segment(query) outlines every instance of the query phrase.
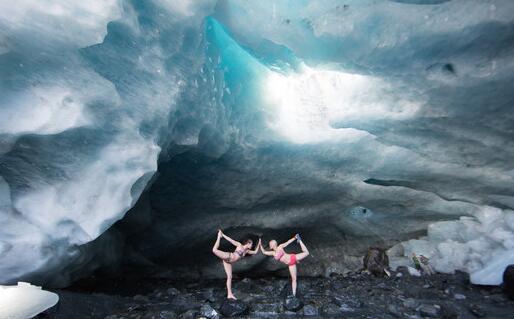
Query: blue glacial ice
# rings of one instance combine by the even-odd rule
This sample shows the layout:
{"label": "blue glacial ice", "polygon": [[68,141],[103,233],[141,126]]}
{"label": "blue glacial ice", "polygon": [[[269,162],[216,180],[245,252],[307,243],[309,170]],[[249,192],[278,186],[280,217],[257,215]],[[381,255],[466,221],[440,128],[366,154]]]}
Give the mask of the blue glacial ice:
{"label": "blue glacial ice", "polygon": [[[119,0],[76,3],[54,0],[44,2],[24,0],[0,7],[0,283],[11,283],[21,278],[65,285],[91,259],[80,247],[98,238],[133,207],[145,190],[160,184],[158,170],[187,148],[227,163],[216,194],[220,212],[247,209],[267,217],[271,212],[261,204],[281,197],[298,200],[314,193],[320,202],[297,209],[283,209],[283,220],[276,227],[289,225],[294,219],[337,213],[342,216],[341,228],[348,233],[366,231],[367,223],[375,223],[391,241],[396,233],[428,230],[425,237],[401,243],[404,255],[419,250],[432,259],[439,271],[467,270],[476,284],[500,284],[503,267],[514,262],[514,165],[514,117],[512,113],[514,69],[514,2],[503,0],[482,1],[471,5],[466,1],[327,1],[245,1],[227,0],[213,1]],[[247,226],[270,227],[265,221],[241,214],[240,222]],[[243,187],[234,172],[260,172]],[[343,212],[361,212],[365,208],[373,213],[364,219]],[[273,178],[294,181],[287,189]]]}

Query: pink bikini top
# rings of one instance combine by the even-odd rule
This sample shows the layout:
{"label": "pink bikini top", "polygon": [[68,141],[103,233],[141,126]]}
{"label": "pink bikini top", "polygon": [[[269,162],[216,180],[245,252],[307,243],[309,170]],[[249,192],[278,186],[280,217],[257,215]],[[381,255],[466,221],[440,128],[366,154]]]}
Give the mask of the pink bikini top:
{"label": "pink bikini top", "polygon": [[277,252],[274,257],[276,260],[280,260],[284,255],[286,253],[282,250],[281,250]]}

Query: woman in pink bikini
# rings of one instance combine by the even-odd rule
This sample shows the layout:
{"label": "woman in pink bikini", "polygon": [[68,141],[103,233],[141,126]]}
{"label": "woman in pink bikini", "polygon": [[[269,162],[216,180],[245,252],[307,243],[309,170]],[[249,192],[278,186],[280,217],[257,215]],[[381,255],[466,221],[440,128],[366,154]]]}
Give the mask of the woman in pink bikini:
{"label": "woman in pink bikini", "polygon": [[[212,250],[215,255],[221,259],[227,276],[226,284],[227,290],[227,298],[237,300],[237,298],[233,295],[232,290],[232,264],[240,260],[247,254],[253,255],[257,253],[260,245],[262,244],[260,238],[255,250],[251,250],[253,243],[252,239],[247,239],[244,244],[236,241],[227,236],[219,229],[217,239],[214,245]],[[219,250],[220,241],[222,237],[234,245],[236,248],[234,252],[227,252]]]}
{"label": "woman in pink bikini", "polygon": [[[269,243],[270,251],[266,251],[260,244],[260,246],[262,253],[269,256],[273,256],[276,260],[281,262],[289,266],[289,270],[291,278],[293,296],[294,294],[296,297],[297,279],[297,268],[296,264],[308,256],[309,252],[307,248],[301,239],[300,235],[296,233],[295,237],[294,237],[284,243],[277,245],[277,240],[271,240]],[[297,254],[288,254],[283,249],[296,240],[302,248],[302,252]]]}

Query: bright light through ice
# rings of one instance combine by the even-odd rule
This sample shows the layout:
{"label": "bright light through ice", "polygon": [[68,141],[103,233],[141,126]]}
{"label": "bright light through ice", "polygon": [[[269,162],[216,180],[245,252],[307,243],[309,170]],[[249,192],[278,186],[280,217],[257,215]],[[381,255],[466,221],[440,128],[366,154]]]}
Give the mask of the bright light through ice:
{"label": "bright light through ice", "polygon": [[268,124],[273,130],[295,143],[316,143],[337,140],[343,140],[352,141],[370,135],[368,132],[351,128],[334,128],[330,124],[337,121],[370,121],[387,118],[402,119],[411,117],[419,110],[419,103],[398,97],[387,83],[374,77],[327,70],[317,70],[303,65],[301,72],[285,75],[271,70],[264,87],[267,104],[270,108],[271,118]]}

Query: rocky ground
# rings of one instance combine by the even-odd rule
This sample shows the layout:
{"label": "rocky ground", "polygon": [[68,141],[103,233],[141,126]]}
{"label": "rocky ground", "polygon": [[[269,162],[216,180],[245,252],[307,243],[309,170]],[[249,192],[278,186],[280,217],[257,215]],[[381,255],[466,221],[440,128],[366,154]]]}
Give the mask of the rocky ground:
{"label": "rocky ground", "polygon": [[234,279],[234,293],[239,299],[236,303],[225,300],[224,281],[171,282],[163,279],[136,280],[129,277],[118,280],[103,280],[92,278],[65,290],[56,290],[61,299],[57,306],[38,316],[38,318],[104,318],[108,319],[131,318],[217,318],[231,316],[249,318],[289,318],[297,316],[332,318],[421,318],[425,317],[444,318],[514,318],[514,301],[509,300],[500,287],[482,287],[471,285],[466,274],[460,273],[449,275],[438,274],[430,277],[414,277],[404,271],[392,272],[391,278],[380,278],[364,273],[354,273],[343,276],[337,275],[327,278],[300,278],[298,299],[289,296],[289,286],[287,278],[274,278]]}

